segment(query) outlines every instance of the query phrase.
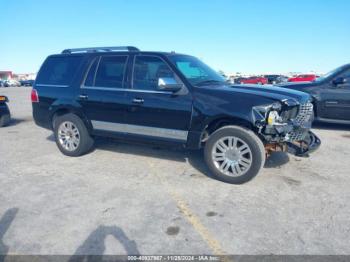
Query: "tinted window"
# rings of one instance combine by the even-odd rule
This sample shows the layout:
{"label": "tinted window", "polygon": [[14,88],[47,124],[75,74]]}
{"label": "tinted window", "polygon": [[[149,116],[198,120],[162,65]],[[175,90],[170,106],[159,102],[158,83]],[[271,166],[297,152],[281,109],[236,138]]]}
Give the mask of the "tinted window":
{"label": "tinted window", "polygon": [[127,56],[105,56],[101,58],[98,69],[96,75],[95,82],[95,86],[99,87],[122,88],[123,86],[123,82],[125,71],[126,66]]}
{"label": "tinted window", "polygon": [[133,76],[133,89],[150,90],[156,90],[158,85],[158,79],[165,77],[175,78],[176,79],[175,75],[169,66],[161,59],[157,57],[149,56],[136,56],[135,61]]}
{"label": "tinted window", "polygon": [[100,58],[95,58],[91,66],[85,81],[85,86],[94,86],[94,83],[96,71],[99,59]]}
{"label": "tinted window", "polygon": [[37,84],[63,85],[69,85],[73,79],[74,76],[81,62],[82,58],[81,56],[63,56],[59,57],[49,57],[44,63],[36,80]]}

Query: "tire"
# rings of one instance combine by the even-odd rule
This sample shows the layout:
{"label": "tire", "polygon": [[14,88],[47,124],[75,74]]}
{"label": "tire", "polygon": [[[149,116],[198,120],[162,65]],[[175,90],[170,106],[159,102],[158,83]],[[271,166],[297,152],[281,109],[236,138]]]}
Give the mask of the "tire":
{"label": "tire", "polygon": [[0,117],[0,127],[3,127],[9,124],[11,118],[9,114],[5,115],[4,115]]}
{"label": "tire", "polygon": [[85,154],[92,148],[94,141],[90,135],[85,125],[81,119],[77,115],[70,113],[64,115],[56,117],[53,121],[55,140],[58,147],[61,152],[65,155],[73,157],[77,157]]}
{"label": "tire", "polygon": [[[265,149],[263,144],[259,137],[258,137],[249,129],[237,126],[226,126],[217,130],[212,134],[210,136],[205,146],[204,153],[205,162],[212,173],[218,180],[233,184],[242,184],[252,179],[259,173],[265,162]],[[226,151],[220,149],[223,149],[222,142],[227,146]],[[231,147],[227,147],[231,141]]]}

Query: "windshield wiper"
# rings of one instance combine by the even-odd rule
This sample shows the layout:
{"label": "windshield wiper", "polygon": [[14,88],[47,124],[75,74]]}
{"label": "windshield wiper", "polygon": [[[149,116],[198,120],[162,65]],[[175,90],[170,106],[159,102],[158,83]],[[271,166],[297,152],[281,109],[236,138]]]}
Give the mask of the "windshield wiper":
{"label": "windshield wiper", "polygon": [[218,80],[204,80],[206,81],[202,81],[196,84],[196,86],[204,85],[207,84],[216,83],[220,83],[224,84],[225,82]]}

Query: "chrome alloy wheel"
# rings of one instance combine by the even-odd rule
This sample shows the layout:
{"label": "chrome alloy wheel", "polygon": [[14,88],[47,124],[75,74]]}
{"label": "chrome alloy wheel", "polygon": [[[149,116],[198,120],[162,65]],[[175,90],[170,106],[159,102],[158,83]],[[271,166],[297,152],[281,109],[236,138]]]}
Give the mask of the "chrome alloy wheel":
{"label": "chrome alloy wheel", "polygon": [[58,139],[60,144],[65,150],[69,151],[73,151],[77,149],[79,145],[80,141],[80,134],[78,128],[71,122],[68,121],[61,123],[58,129]]}
{"label": "chrome alloy wheel", "polygon": [[220,139],[215,143],[211,154],[213,162],[218,170],[227,176],[231,176],[235,177],[243,175],[249,170],[252,164],[253,158],[251,150],[248,144],[239,138],[231,136],[227,136]]}

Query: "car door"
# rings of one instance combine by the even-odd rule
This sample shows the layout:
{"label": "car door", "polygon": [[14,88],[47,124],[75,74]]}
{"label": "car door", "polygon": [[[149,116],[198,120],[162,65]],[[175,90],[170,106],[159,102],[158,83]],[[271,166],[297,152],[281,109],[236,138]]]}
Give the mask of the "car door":
{"label": "car door", "polygon": [[339,78],[343,78],[344,82],[340,84],[334,84],[334,82],[327,83],[324,87],[322,91],[320,91],[321,100],[322,108],[322,113],[321,117],[329,119],[350,121],[350,68],[333,79],[334,80]]}
{"label": "car door", "polygon": [[95,133],[108,132],[114,132],[113,125],[123,123],[127,107],[126,92],[126,76],[128,60],[129,55],[103,55],[97,57],[92,61],[85,80],[80,90],[79,101],[87,118],[90,120]]}
{"label": "car door", "polygon": [[184,85],[182,91],[175,93],[158,89],[158,79],[164,77],[177,79],[175,81],[180,81],[174,72],[165,60],[159,56],[151,55],[135,55],[133,67],[131,89],[128,90],[127,95],[128,108],[126,114],[126,121],[125,132],[135,136],[144,136],[151,140],[163,140],[182,143],[186,142],[191,119],[192,109],[192,96]]}

